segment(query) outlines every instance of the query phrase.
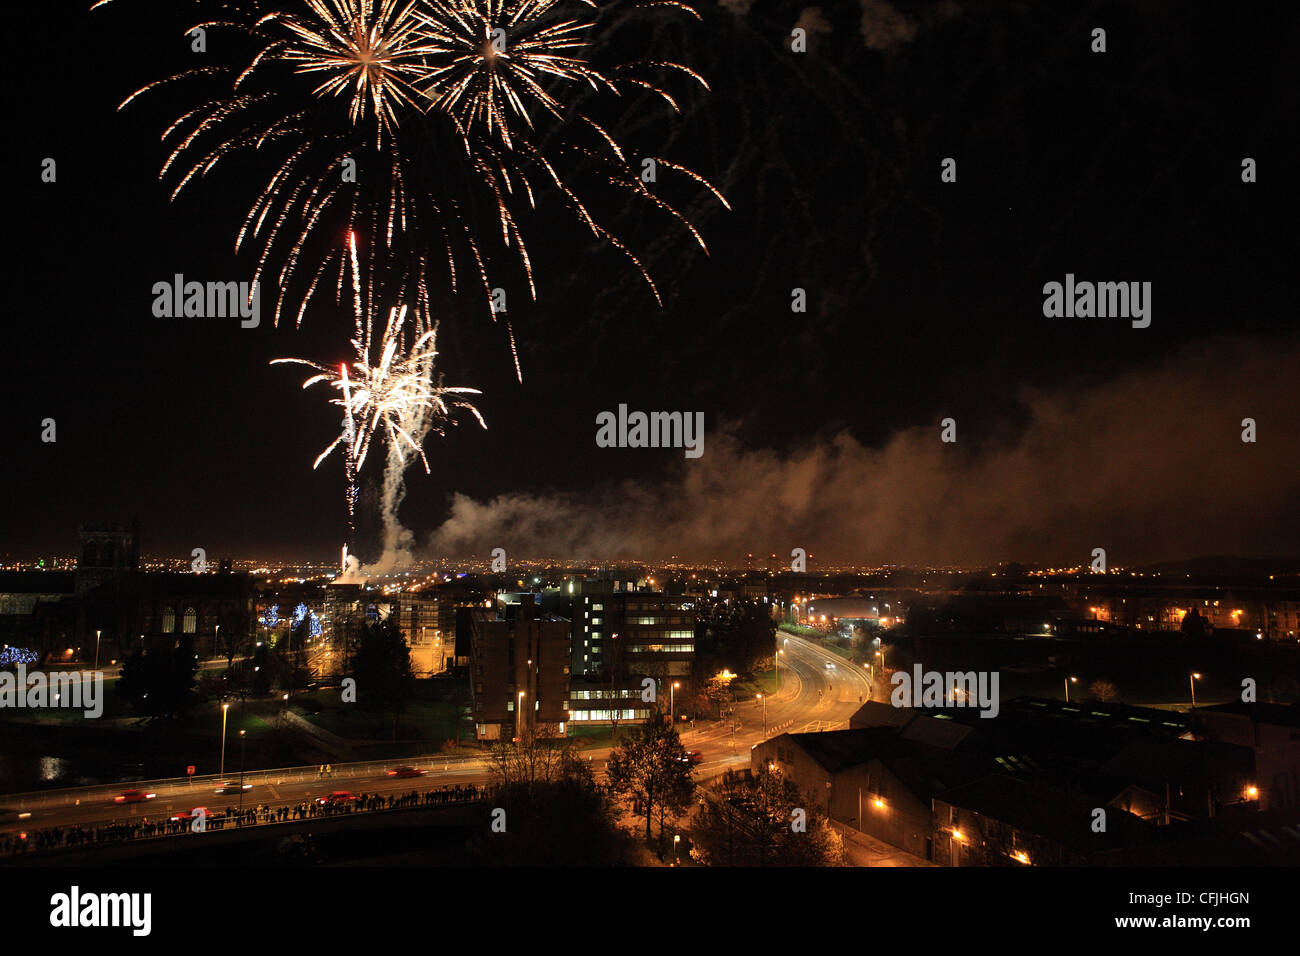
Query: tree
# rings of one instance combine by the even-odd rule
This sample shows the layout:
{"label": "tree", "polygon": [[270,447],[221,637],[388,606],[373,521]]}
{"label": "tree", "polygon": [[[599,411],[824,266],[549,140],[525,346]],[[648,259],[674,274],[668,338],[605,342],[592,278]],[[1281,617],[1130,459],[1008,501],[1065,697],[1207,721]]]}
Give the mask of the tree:
{"label": "tree", "polygon": [[729,601],[700,607],[696,646],[696,660],[699,674],[708,674],[727,669],[739,673],[748,673],[770,660],[775,650],[776,625],[770,614],[770,608],[757,602],[747,601]]}
{"label": "tree", "polygon": [[118,690],[131,704],[135,711],[145,717],[174,719],[194,704],[197,666],[192,637],[178,640],[172,648],[152,648],[145,652],[137,651],[123,662]]}
{"label": "tree", "polygon": [[1207,636],[1208,630],[1206,621],[1194,605],[1184,617],[1181,624],[1181,630],[1184,635],[1191,638],[1201,638]]}
{"label": "tree", "polygon": [[723,716],[723,706],[733,701],[734,696],[730,686],[736,675],[724,671],[710,677],[704,686],[703,694],[707,700],[716,704],[719,720]]}
{"label": "tree", "polygon": [[656,810],[662,808],[667,812],[679,813],[687,809],[694,791],[693,766],[675,728],[667,725],[656,709],[638,731],[614,750],[606,766],[607,785],[613,793],[632,796],[638,809],[634,813],[645,817],[647,843],[651,838],[651,822]]}
{"label": "tree", "polygon": [[505,832],[484,833],[470,842],[470,851],[487,864],[512,866],[629,865],[635,860],[633,842],[617,825],[609,796],[595,781],[589,765],[565,739],[529,733],[517,743],[501,742],[492,747],[493,806],[504,811]]}
{"label": "tree", "polygon": [[1108,680],[1099,679],[1092,682],[1089,688],[1090,693],[1095,697],[1103,702],[1107,702],[1116,697],[1118,692],[1116,686]]}
{"label": "tree", "polygon": [[721,866],[834,866],[843,864],[842,840],[821,811],[778,769],[751,776],[728,772],[721,781],[707,791],[704,805],[695,817],[691,831],[693,857],[706,865]]}
{"label": "tree", "polygon": [[521,786],[530,787],[538,783],[548,783],[573,775],[575,762],[586,768],[586,763],[577,756],[572,743],[565,738],[527,729],[519,742],[501,741],[493,744],[489,751],[489,763],[494,783],[501,787]]}
{"label": "tree", "polygon": [[224,610],[218,614],[222,618],[217,627],[217,648],[224,653],[227,663],[227,671],[233,669],[234,659],[238,653],[240,643],[243,638],[240,632],[240,622],[231,620]]}
{"label": "tree", "polygon": [[351,676],[356,680],[357,700],[365,709],[385,713],[392,707],[394,714],[400,713],[411,690],[413,678],[409,649],[402,633],[391,620],[367,621],[361,631],[351,663]]}

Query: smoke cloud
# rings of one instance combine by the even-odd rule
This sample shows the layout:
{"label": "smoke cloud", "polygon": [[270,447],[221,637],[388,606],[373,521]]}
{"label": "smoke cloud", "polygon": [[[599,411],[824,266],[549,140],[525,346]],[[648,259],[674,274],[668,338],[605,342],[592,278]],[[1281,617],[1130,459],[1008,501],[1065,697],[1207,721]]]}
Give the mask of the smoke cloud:
{"label": "smoke cloud", "polygon": [[[460,557],[502,547],[522,557],[736,560],[748,553],[786,556],[797,546],[824,561],[966,566],[1013,559],[1073,566],[1087,563],[1094,547],[1105,548],[1111,566],[1211,554],[1294,556],[1298,548],[1294,517],[1300,510],[1300,432],[1295,371],[1300,365],[1300,340],[1268,341],[1224,338],[1081,388],[1023,392],[1026,423],[1013,437],[994,438],[963,426],[960,410],[936,410],[934,424],[900,429],[881,447],[865,447],[847,432],[822,435],[788,451],[746,447],[725,429],[709,437],[708,452],[699,461],[678,461],[662,479],[609,485],[582,495],[520,492],[481,502],[457,493],[448,518],[428,541],[433,554]],[[940,419],[957,418],[957,443],[940,442]],[[1258,442],[1242,442],[1243,418],[1257,420]]]}

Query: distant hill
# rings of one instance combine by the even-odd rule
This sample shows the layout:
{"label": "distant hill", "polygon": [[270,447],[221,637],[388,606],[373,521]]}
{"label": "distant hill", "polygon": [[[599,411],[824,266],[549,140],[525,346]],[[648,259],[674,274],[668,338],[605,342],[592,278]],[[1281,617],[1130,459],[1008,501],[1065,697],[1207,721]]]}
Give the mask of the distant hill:
{"label": "distant hill", "polygon": [[1247,575],[1251,576],[1272,574],[1291,576],[1300,574],[1300,558],[1253,558],[1230,555],[1191,558],[1179,561],[1160,562],[1139,567],[1134,570],[1150,573],[1158,572],[1164,575],[1184,574],[1201,575]]}

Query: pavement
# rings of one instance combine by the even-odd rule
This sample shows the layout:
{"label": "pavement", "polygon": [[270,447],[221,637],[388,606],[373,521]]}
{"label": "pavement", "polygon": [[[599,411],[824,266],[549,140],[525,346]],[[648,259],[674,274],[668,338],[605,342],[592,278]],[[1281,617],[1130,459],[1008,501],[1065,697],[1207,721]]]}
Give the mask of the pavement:
{"label": "pavement", "polygon": [[852,866],[897,867],[934,867],[936,864],[914,855],[836,821],[832,821],[831,825],[842,837],[846,862]]}

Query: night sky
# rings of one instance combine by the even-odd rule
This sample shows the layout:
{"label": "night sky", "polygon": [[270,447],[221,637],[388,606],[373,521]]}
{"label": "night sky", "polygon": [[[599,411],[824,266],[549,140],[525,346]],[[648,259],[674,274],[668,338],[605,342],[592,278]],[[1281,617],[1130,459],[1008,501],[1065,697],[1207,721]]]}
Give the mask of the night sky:
{"label": "night sky", "polygon": [[[1294,208],[1295,28],[1225,4],[796,3],[696,0],[702,22],[665,14],[652,42],[708,78],[711,93],[680,84],[682,116],[640,97],[605,118],[633,156],[651,150],[699,171],[727,196],[730,213],[697,188],[672,189],[711,249],[706,257],[672,221],[639,205],[599,207],[661,284],[662,310],[627,260],[589,240],[546,195],[528,221],[539,298],[503,271],[524,372],[517,383],[504,330],[468,295],[440,301],[446,383],[479,386],[488,432],[467,421],[427,444],[433,475],[412,469],[402,514],[420,553],[580,557],[735,557],[801,546],[832,559],[890,562],[1084,561],[1100,545],[1117,564],[1212,554],[1300,557]],[[11,559],[73,552],[80,521],[140,518],[146,555],[331,558],[347,534],[341,461],[310,465],[337,432],[338,414],[273,357],[346,358],[349,316],[324,307],[301,327],[241,329],[236,319],[155,319],[151,287],[178,272],[200,280],[250,279],[252,257],[234,255],[234,233],[261,180],[237,160],[170,205],[158,177],[169,102],[114,111],[133,90],[188,64],[192,4],[123,0],[91,15],[83,2],[24,4],[10,9],[18,94],[9,107],[10,301],[6,340],[2,553]],[[595,447],[595,415],[618,408],[705,412],[706,454]],[[1152,327],[1134,330],[1125,319],[1045,319],[1042,286],[1071,274],[1094,281],[1151,281]],[[807,54],[782,47],[797,22],[810,28]],[[957,419],[957,444],[939,442],[939,420]],[[1259,443],[1240,442],[1242,417],[1258,420]],[[942,158],[957,158],[958,182],[940,183]],[[1241,182],[1242,157],[1258,160],[1258,183]],[[1107,53],[1090,53],[1091,29],[1107,29]],[[808,312],[790,312],[793,287],[807,289]],[[39,181],[44,157],[57,159],[57,183]],[[41,443],[41,419],[57,420],[57,443]]]}

